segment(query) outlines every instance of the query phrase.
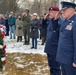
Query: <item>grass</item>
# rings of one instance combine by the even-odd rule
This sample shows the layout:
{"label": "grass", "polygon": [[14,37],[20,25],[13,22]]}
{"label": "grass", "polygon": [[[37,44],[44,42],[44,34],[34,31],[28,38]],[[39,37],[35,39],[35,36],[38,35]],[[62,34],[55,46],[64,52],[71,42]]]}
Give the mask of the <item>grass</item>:
{"label": "grass", "polygon": [[5,66],[6,68],[4,72],[4,73],[8,73],[5,75],[49,75],[49,71],[47,59],[45,55],[35,54],[31,54],[17,53],[10,53],[9,55],[9,53],[6,55],[7,63]]}

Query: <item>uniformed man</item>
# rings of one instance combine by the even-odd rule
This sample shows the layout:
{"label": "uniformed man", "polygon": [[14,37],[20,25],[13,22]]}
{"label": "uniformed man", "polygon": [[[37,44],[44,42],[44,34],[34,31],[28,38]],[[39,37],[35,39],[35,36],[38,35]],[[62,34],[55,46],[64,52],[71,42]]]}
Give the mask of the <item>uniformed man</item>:
{"label": "uniformed man", "polygon": [[[62,14],[62,17],[65,19],[67,19],[61,24],[60,29],[60,37],[58,47],[57,55],[56,60],[61,63],[62,73],[62,75],[76,75],[76,17],[75,13],[74,15],[75,11],[76,4],[68,2],[61,2],[62,6],[62,9],[60,14]],[[59,12],[57,15],[59,16]]]}
{"label": "uniformed man", "polygon": [[44,18],[45,20],[48,19],[48,23],[47,32],[46,42],[45,49],[45,53],[47,53],[47,56],[48,62],[50,69],[50,75],[61,75],[60,70],[60,64],[59,63],[55,61],[57,50],[58,44],[59,34],[59,30],[58,19],[55,19],[55,17],[56,13],[60,10],[59,9],[58,7],[50,7],[49,10],[49,14],[48,12]]}
{"label": "uniformed man", "polygon": [[24,13],[23,11],[23,15],[22,19],[23,23],[23,27],[24,39],[24,45],[29,45],[30,40],[29,36],[30,30],[30,20],[29,9],[26,9]]}

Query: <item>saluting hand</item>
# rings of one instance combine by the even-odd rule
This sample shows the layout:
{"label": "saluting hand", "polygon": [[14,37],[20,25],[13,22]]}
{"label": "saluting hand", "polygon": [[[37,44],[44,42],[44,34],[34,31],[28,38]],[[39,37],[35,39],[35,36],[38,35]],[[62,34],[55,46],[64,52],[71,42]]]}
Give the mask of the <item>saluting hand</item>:
{"label": "saluting hand", "polygon": [[76,64],[74,63],[73,62],[73,67],[76,67]]}
{"label": "saluting hand", "polygon": [[44,17],[44,19],[47,19],[49,17],[49,13],[47,13]]}
{"label": "saluting hand", "polygon": [[55,19],[57,19],[62,15],[61,11],[58,11],[55,16]]}

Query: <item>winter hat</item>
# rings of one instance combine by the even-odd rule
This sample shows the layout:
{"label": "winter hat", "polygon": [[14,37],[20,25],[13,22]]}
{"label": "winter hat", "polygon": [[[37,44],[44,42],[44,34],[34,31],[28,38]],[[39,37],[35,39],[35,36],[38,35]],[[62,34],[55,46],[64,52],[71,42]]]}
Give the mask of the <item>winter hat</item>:
{"label": "winter hat", "polygon": [[33,16],[38,16],[37,13],[33,13]]}
{"label": "winter hat", "polygon": [[54,7],[50,7],[49,10],[50,11],[59,11],[59,8],[55,6]]}

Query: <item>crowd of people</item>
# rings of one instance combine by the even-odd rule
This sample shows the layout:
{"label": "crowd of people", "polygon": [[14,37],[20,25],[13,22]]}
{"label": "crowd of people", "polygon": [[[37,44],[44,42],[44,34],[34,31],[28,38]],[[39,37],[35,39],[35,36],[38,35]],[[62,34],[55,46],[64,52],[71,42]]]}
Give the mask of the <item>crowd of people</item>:
{"label": "crowd of people", "polygon": [[[31,16],[29,13],[29,9],[26,9],[22,14],[18,14],[16,17],[14,14],[15,13],[11,11],[9,14],[9,16],[2,16],[4,15],[0,14],[0,25],[2,25],[6,26],[6,36],[9,36],[11,40],[12,39],[17,39],[17,43],[18,42],[23,40],[22,39],[24,40],[24,45],[29,45],[30,43],[30,38],[32,38],[32,45],[31,49],[35,48],[36,50],[37,48],[37,38],[40,38],[42,41],[41,45],[44,45],[46,38],[45,40],[47,31],[47,25],[46,21],[42,20],[44,19],[44,15],[41,15],[39,19],[39,17],[37,13],[33,13]],[[24,38],[21,37],[24,36]],[[16,37],[17,35],[17,38]]]}
{"label": "crowd of people", "polygon": [[[29,45],[30,43],[30,38],[32,38],[32,45],[31,49],[35,48],[36,50],[37,48],[37,38],[40,38],[42,40],[41,45],[44,45],[45,42],[45,48],[44,50],[47,55],[48,62],[50,69],[50,75],[61,75],[62,72],[62,75],[76,75],[76,16],[74,12],[75,12],[75,10],[76,4],[69,2],[61,2],[62,6],[62,8],[60,11],[59,8],[55,6],[56,7],[50,7],[48,13],[44,13],[46,14],[40,16],[40,18],[39,18],[37,13],[33,13],[32,16],[29,14],[29,9],[26,9],[22,14],[18,14],[18,15],[16,18],[13,14],[15,13],[11,12],[10,13],[8,19],[6,16],[5,19],[1,13],[0,16],[0,23],[1,25],[5,25],[6,27],[7,34],[5,35],[10,36],[10,39],[16,39],[16,35],[17,37],[17,42],[20,41],[22,41],[22,36],[24,36],[24,45]],[[10,30],[10,34],[9,32]],[[12,35],[13,33],[13,37]]]}

